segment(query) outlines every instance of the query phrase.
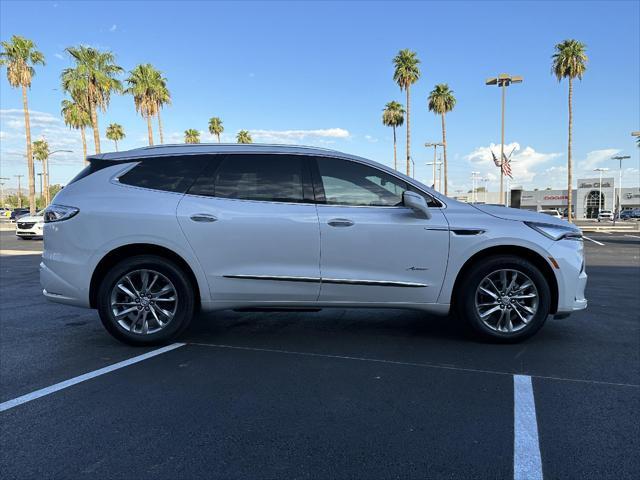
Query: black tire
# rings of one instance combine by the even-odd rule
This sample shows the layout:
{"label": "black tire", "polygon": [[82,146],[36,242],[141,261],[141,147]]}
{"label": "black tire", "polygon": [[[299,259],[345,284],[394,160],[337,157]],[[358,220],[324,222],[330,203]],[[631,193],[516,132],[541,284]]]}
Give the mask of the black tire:
{"label": "black tire", "polygon": [[[194,286],[186,273],[179,265],[166,258],[153,255],[139,255],[120,261],[107,272],[99,286],[96,298],[97,307],[100,318],[106,330],[117,339],[127,344],[140,346],[164,344],[168,343],[176,338],[187,329],[196,311],[196,300],[194,292]],[[158,332],[148,334],[136,333],[126,330],[116,320],[111,307],[111,293],[121,278],[128,273],[142,269],[149,269],[164,275],[174,285],[177,295],[176,310],[172,319]]]}
{"label": "black tire", "polygon": [[[465,322],[475,334],[483,339],[501,343],[515,343],[531,337],[543,326],[550,312],[551,300],[551,293],[549,285],[544,276],[536,266],[527,260],[513,255],[502,255],[488,257],[477,262],[465,273],[465,278],[457,285],[457,290],[454,294],[454,310],[458,317]],[[487,275],[502,269],[515,270],[524,274],[534,283],[538,293],[538,306],[535,315],[522,329],[515,332],[500,332],[492,329],[484,323],[476,309],[476,292],[480,284]]]}

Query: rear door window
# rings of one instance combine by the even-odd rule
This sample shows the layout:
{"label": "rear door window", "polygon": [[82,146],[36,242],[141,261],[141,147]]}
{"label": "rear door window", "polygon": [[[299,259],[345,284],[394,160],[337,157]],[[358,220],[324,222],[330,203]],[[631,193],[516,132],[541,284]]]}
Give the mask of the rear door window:
{"label": "rear door window", "polygon": [[298,203],[305,201],[303,179],[305,175],[305,157],[297,155],[277,154],[229,154],[217,169],[212,168],[195,183],[188,193],[192,194],[212,196],[232,199],[262,201]]}
{"label": "rear door window", "polygon": [[138,164],[119,178],[119,183],[138,187],[180,193],[185,193],[198,177],[207,165],[212,155],[185,155],[181,156],[166,156],[141,159]]}

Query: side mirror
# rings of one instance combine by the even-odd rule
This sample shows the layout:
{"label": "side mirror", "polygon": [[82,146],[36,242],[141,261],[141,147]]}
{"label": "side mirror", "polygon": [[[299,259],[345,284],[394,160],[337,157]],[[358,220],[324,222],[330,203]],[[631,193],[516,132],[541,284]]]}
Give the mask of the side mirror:
{"label": "side mirror", "polygon": [[403,192],[403,202],[404,206],[410,208],[419,216],[423,218],[430,219],[431,215],[424,197],[414,192],[408,191]]}

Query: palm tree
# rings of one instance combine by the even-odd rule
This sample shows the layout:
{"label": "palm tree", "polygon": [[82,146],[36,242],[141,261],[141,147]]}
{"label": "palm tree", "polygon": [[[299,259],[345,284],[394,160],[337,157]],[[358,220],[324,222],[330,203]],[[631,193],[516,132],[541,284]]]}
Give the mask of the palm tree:
{"label": "palm tree", "polygon": [[62,100],[62,107],[61,111],[65,124],[71,128],[80,130],[83,149],[83,159],[86,164],[87,150],[85,131],[85,128],[91,126],[91,121],[89,112],[87,107],[82,106],[77,100]]}
{"label": "palm tree", "polygon": [[151,119],[158,112],[160,91],[163,87],[161,74],[150,64],[137,65],[131,72],[129,76],[126,80],[129,86],[124,92],[133,95],[136,110],[147,120],[148,135],[149,145],[153,145],[153,133]]}
{"label": "palm tree", "polygon": [[190,144],[196,144],[200,143],[200,133],[198,130],[192,129],[188,129],[184,131],[185,137],[185,143]]}
{"label": "palm tree", "polygon": [[210,133],[217,136],[218,142],[219,144],[220,142],[220,135],[224,132],[224,128],[222,120],[218,117],[212,117],[209,121],[208,127]]}
{"label": "palm tree", "polygon": [[444,194],[447,195],[448,191],[448,175],[446,130],[445,113],[452,111],[455,106],[456,100],[453,94],[454,92],[450,90],[447,84],[437,84],[430,93],[428,99],[428,109],[436,114],[441,114],[443,154],[444,178]]}
{"label": "palm tree", "polygon": [[246,130],[240,130],[237,134],[237,143],[242,144],[249,144],[253,143],[252,137],[251,137],[250,133]]}
{"label": "palm tree", "polygon": [[36,45],[32,41],[20,36],[13,35],[10,41],[6,41],[0,42],[2,49],[0,53],[0,65],[7,67],[7,78],[10,85],[15,88],[21,87],[22,91],[26,138],[26,155],[28,167],[29,189],[29,203],[31,215],[35,214],[36,205],[35,198],[34,163],[33,159],[30,124],[30,120],[27,95],[27,89],[30,88],[32,79],[35,74],[34,65],[45,65],[44,55],[36,49]]}
{"label": "palm tree", "polygon": [[167,84],[166,78],[162,77],[161,72],[157,72],[157,77],[156,81],[157,85],[156,91],[157,113],[158,124],[160,139],[160,144],[164,143],[163,131],[161,117],[161,111],[164,105],[171,104],[171,96],[166,84]]}
{"label": "palm tree", "polygon": [[410,176],[410,162],[411,158],[410,149],[410,86],[416,82],[420,76],[420,71],[418,66],[420,62],[416,53],[407,49],[403,49],[394,57],[393,62],[395,67],[393,79],[399,86],[401,90],[406,90],[406,142],[406,173]]}
{"label": "palm tree", "polygon": [[49,196],[49,189],[48,166],[48,158],[50,153],[49,148],[48,142],[44,139],[33,141],[33,154],[36,160],[40,161],[42,164],[42,168],[44,188],[44,199],[45,205],[48,205],[50,201]]}
{"label": "palm tree", "polygon": [[93,129],[95,152],[100,154],[100,140],[97,110],[105,111],[109,104],[112,93],[120,93],[122,89],[122,82],[116,77],[124,71],[121,67],[115,64],[115,56],[109,51],[104,52],[90,47],[81,46],[77,47],[68,47],[66,50],[76,62],[76,67],[64,69],[61,76],[63,89],[67,92],[76,100],[82,98],[89,108],[89,112]]}
{"label": "palm tree", "polygon": [[564,78],[568,78],[569,87],[568,92],[568,108],[569,116],[568,139],[568,153],[567,162],[568,182],[567,186],[568,198],[568,221],[572,222],[572,128],[573,114],[572,110],[573,78],[582,79],[587,67],[588,58],[586,54],[586,45],[576,40],[569,39],[555,45],[555,52],[552,57],[552,70],[559,82]]}
{"label": "palm tree", "polygon": [[397,155],[396,132],[396,127],[402,126],[404,122],[404,117],[405,111],[402,105],[396,101],[392,101],[387,103],[383,111],[382,120],[383,125],[394,128],[393,129],[394,164],[394,169],[397,169]]}
{"label": "palm tree", "polygon": [[122,125],[115,123],[111,123],[108,127],[106,131],[106,135],[107,139],[114,141],[116,151],[118,151],[118,141],[120,141],[126,137],[126,135],[122,126]]}

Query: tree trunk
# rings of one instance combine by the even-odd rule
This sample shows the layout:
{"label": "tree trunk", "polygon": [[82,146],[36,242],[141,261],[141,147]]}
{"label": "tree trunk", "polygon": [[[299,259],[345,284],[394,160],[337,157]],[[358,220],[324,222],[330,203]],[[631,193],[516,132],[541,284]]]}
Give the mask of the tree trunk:
{"label": "tree trunk", "polygon": [[118,145],[117,140],[114,140],[115,148],[116,152],[118,152]]}
{"label": "tree trunk", "polygon": [[573,86],[571,77],[569,77],[569,83],[568,106],[569,117],[568,140],[567,176],[568,182],[567,191],[568,189],[568,221],[573,222],[572,201],[572,90]]}
{"label": "tree trunk", "polygon": [[219,144],[221,141],[220,134],[218,134],[220,133],[216,134],[218,141]]}
{"label": "tree trunk", "polygon": [[94,104],[90,102],[90,112],[93,131],[95,151],[96,155],[97,154],[101,153],[100,144],[99,130],[97,113],[96,108]]}
{"label": "tree trunk", "polygon": [[406,172],[407,176],[410,176],[410,157],[411,159],[410,152],[410,87],[408,84],[406,87],[407,117],[406,130]]}
{"label": "tree trunk", "polygon": [[83,126],[81,129],[81,135],[83,150],[83,161],[85,165],[88,163],[87,158],[87,148],[85,130]]}
{"label": "tree trunk", "polygon": [[446,196],[448,193],[448,173],[447,154],[446,131],[445,113],[442,113],[441,117],[442,125],[442,132],[443,154],[444,181],[444,195]]}
{"label": "tree trunk", "polygon": [[153,132],[152,128],[151,115],[147,115],[146,118],[147,116],[148,135],[149,145],[152,146],[154,145],[153,138]]}
{"label": "tree trunk", "polygon": [[393,135],[394,155],[394,170],[397,170],[397,149],[396,132],[396,128],[394,124],[393,129]]}
{"label": "tree trunk", "polygon": [[160,140],[160,144],[164,144],[163,130],[162,126],[161,115],[160,111],[161,109],[159,104],[157,107],[157,115],[159,131]]}
{"label": "tree trunk", "polygon": [[36,212],[35,187],[35,183],[34,172],[35,174],[30,127],[30,119],[28,107],[27,93],[26,86],[22,86],[23,105],[25,120],[25,127],[27,147],[27,154],[28,174],[29,196],[29,201],[30,215],[34,215]]}

